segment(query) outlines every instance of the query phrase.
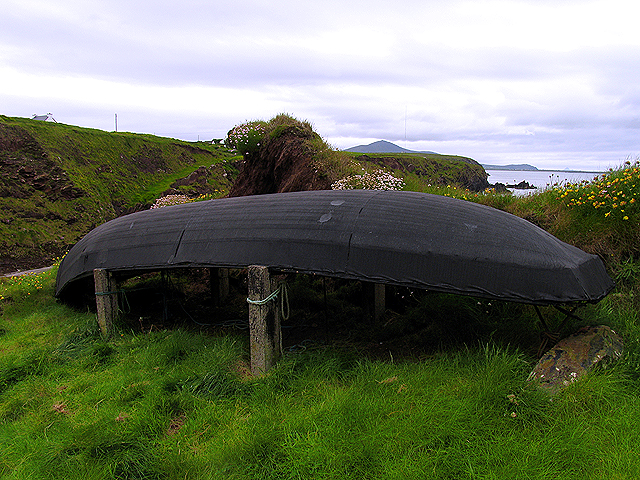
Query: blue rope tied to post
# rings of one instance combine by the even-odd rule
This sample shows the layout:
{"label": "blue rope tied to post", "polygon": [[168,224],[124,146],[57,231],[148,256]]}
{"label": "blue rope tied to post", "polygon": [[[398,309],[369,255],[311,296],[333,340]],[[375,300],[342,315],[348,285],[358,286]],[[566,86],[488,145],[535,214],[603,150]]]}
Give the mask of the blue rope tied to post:
{"label": "blue rope tied to post", "polygon": [[105,296],[117,294],[125,291],[123,290],[113,290],[115,291],[96,292],[95,293],[96,296]]}
{"label": "blue rope tied to post", "polygon": [[277,298],[277,297],[280,292],[280,288],[278,288],[265,298],[261,300],[252,300],[249,298],[246,299],[248,303],[255,305],[264,305],[273,300]]}
{"label": "blue rope tied to post", "polygon": [[249,298],[246,299],[249,304],[256,305],[265,305],[271,301],[276,300],[280,295],[280,306],[282,319],[286,321],[289,319],[290,313],[288,290],[286,282],[282,282],[279,287],[275,290],[267,297],[261,300],[253,300]]}
{"label": "blue rope tied to post", "polygon": [[[126,314],[130,313],[131,309],[128,299],[126,295],[127,291],[123,289],[118,289],[118,290],[99,292],[95,292],[95,296],[106,296],[120,294],[118,300],[119,300],[118,311]],[[142,290],[140,289],[134,289],[130,291],[137,290]]]}

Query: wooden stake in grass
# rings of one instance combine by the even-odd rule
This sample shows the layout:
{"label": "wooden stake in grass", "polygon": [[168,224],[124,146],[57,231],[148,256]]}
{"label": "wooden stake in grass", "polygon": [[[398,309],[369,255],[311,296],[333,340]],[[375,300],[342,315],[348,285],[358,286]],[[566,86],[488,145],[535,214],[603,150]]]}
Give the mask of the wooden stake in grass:
{"label": "wooden stake in grass", "polygon": [[229,294],[229,269],[225,268],[209,268],[210,278],[210,288],[212,300],[214,306],[220,306],[225,301]]}
{"label": "wooden stake in grass", "polygon": [[385,299],[386,286],[383,284],[368,282],[363,282],[363,286],[365,293],[364,298],[369,316],[372,322],[377,322],[385,312],[386,308],[386,297]]}
{"label": "wooden stake in grass", "polygon": [[248,292],[250,339],[251,367],[252,374],[258,376],[266,373],[278,361],[282,354],[282,340],[279,310],[274,285],[271,280],[268,267],[260,266],[249,266],[248,271]]}
{"label": "wooden stake in grass", "polygon": [[102,336],[106,338],[112,334],[113,326],[113,321],[118,309],[117,285],[115,280],[110,272],[104,269],[94,269],[94,275],[96,302],[98,322],[101,330]]}

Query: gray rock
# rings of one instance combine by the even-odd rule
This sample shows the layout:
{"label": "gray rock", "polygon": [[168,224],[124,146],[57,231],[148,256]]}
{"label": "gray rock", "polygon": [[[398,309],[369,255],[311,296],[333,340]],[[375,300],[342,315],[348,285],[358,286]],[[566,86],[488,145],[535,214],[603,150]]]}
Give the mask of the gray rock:
{"label": "gray rock", "polygon": [[553,394],[574,382],[596,366],[605,366],[611,362],[620,358],[623,350],[623,342],[621,337],[608,326],[600,326],[584,327],[575,334],[563,339],[543,355],[529,376],[529,380],[538,382],[541,388]]}

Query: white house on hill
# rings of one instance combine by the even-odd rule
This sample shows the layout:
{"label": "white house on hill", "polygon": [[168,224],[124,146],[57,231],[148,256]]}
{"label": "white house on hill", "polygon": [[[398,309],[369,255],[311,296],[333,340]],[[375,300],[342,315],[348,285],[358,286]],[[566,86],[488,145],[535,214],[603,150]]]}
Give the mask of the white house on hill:
{"label": "white house on hill", "polygon": [[30,119],[41,121],[52,121],[56,123],[57,123],[52,113],[48,113],[45,115],[41,115],[33,114],[32,118]]}

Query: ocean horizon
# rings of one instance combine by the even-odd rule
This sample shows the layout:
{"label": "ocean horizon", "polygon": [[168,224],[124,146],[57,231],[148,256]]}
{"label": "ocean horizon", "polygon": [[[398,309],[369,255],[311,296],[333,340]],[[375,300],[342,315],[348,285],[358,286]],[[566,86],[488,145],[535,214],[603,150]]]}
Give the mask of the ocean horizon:
{"label": "ocean horizon", "polygon": [[578,183],[584,180],[591,181],[605,172],[588,172],[572,171],[550,170],[492,170],[488,169],[485,171],[489,174],[488,181],[490,184],[501,183],[507,185],[515,185],[524,181],[537,188],[524,190],[518,189],[509,189],[514,193],[520,195],[541,191],[552,185],[563,185],[567,184]]}

